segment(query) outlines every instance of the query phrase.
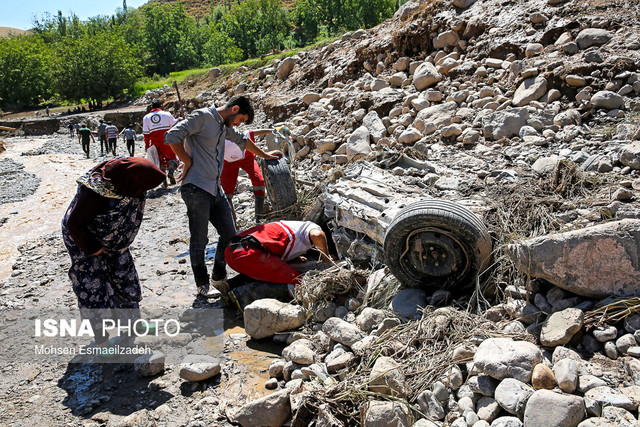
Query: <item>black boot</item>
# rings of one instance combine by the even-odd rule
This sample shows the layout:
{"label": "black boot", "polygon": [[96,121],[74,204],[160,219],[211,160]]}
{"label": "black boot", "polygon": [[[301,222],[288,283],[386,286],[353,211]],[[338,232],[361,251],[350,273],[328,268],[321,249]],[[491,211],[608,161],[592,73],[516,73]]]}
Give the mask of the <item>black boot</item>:
{"label": "black boot", "polygon": [[264,221],[264,212],[265,196],[257,196],[256,194],[255,199],[255,224],[259,224]]}

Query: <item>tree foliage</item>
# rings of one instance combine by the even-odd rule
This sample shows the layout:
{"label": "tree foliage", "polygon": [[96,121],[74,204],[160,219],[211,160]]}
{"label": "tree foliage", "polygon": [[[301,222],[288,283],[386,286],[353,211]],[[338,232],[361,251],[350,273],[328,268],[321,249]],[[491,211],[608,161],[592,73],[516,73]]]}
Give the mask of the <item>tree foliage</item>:
{"label": "tree foliage", "polygon": [[9,40],[0,39],[0,106],[4,107],[12,105],[19,106],[37,105],[41,99],[46,99],[53,93],[50,83],[52,75],[50,66],[52,57],[51,50],[41,39],[27,36],[20,36]]}
{"label": "tree foliage", "polygon": [[183,5],[160,2],[149,3],[137,9],[128,7],[123,0],[123,7],[110,16],[96,16],[82,22],[73,12],[67,17],[59,11],[56,15],[45,14],[34,22],[34,27],[30,35],[0,41],[0,106],[15,105],[36,105],[44,99],[54,97],[68,101],[95,100],[100,101],[121,96],[142,75],[162,75],[195,67],[213,66],[237,61],[292,46],[303,46],[322,36],[336,35],[343,31],[372,27],[390,16],[404,0],[298,0],[291,11],[286,10],[280,0],[224,0],[207,15],[197,20],[187,14]]}
{"label": "tree foliage", "polygon": [[287,12],[280,0],[246,0],[232,4],[229,12],[222,15],[222,28],[244,53],[244,58],[253,57],[266,53],[273,49],[282,49],[289,34],[290,23]]}
{"label": "tree foliage", "polygon": [[58,44],[56,54],[55,68],[57,93],[63,98],[71,101],[92,100],[100,102],[110,98],[117,98],[122,95],[124,90],[132,88],[137,79],[142,75],[140,61],[134,56],[131,47],[127,45],[122,36],[116,33],[103,32],[93,36],[86,34],[77,38],[68,38],[65,43]]}

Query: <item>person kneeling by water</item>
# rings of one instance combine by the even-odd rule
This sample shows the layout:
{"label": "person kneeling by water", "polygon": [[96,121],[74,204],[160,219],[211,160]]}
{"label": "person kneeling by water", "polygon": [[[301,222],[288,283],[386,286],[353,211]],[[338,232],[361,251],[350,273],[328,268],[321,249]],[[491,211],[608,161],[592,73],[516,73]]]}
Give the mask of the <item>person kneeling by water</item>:
{"label": "person kneeling by water", "polygon": [[320,251],[321,257],[324,262],[330,263],[327,240],[326,236],[319,225],[309,221],[278,221],[255,226],[234,236],[225,252],[225,259],[229,267],[242,274],[262,283],[256,286],[245,285],[229,290],[234,283],[233,279],[221,283],[219,290],[226,303],[232,301],[242,310],[254,300],[269,297],[293,297],[295,287],[299,282],[301,273],[288,263],[303,255],[309,250],[315,247]]}

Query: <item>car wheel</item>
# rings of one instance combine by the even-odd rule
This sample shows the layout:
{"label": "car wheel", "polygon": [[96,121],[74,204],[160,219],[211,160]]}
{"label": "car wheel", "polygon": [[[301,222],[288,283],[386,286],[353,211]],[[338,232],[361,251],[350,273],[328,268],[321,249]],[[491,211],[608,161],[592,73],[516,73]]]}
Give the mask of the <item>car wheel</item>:
{"label": "car wheel", "polygon": [[385,261],[391,272],[404,286],[421,288],[431,291],[446,289],[454,292],[465,290],[473,286],[477,276],[490,266],[492,246],[490,235],[486,227],[476,215],[464,207],[451,201],[439,200],[424,200],[412,204],[402,209],[388,227],[384,240],[384,255]]}
{"label": "car wheel", "polygon": [[274,160],[262,160],[260,164],[265,182],[266,192],[272,206],[275,211],[281,211],[288,208],[297,202],[297,195],[294,182],[285,158],[282,157]]}

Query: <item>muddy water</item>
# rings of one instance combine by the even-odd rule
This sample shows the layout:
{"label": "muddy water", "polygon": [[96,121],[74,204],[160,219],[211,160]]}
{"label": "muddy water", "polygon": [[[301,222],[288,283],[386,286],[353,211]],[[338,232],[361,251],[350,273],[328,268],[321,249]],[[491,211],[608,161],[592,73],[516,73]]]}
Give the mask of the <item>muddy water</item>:
{"label": "muddy water", "polygon": [[[0,156],[24,165],[24,170],[42,180],[36,191],[21,202],[0,204],[0,219],[6,218],[0,228],[0,281],[5,283],[1,296],[31,308],[54,306],[75,306],[76,300],[66,274],[69,263],[68,256],[60,237],[60,222],[76,190],[76,179],[105,157],[85,159],[76,144],[63,136],[53,136],[49,138],[13,138]],[[223,362],[222,375],[212,383],[203,383],[202,388],[214,386],[222,407],[234,409],[253,399],[272,393],[263,386],[268,378],[268,365],[281,354],[281,348],[271,343],[257,343],[249,339],[242,327],[242,316],[236,311],[222,306],[217,300],[203,301],[195,296],[196,289],[191,274],[188,249],[189,233],[185,207],[176,186],[149,192],[142,226],[131,249],[141,281],[143,295],[142,308],[211,308],[223,310],[224,327],[220,329],[220,336],[208,338],[205,344],[205,351]],[[100,410],[113,413],[119,405],[133,402],[139,406],[152,408],[160,403],[146,402],[134,386],[131,391],[116,384],[105,390],[114,403],[103,402],[97,392],[106,393],[101,379],[107,374],[96,375],[91,366],[78,365],[77,369],[70,366],[44,369],[49,382],[44,381],[49,392],[42,395],[38,404],[23,403],[21,419],[56,419],[66,424]],[[169,369],[159,380],[167,385],[173,396],[149,392],[157,402],[168,400],[189,412],[193,402],[179,391],[183,384],[176,369]],[[8,379],[13,388],[10,401],[23,402],[20,393],[28,394],[27,389],[19,391],[20,378]],[[139,382],[140,390],[147,390],[142,380],[125,372],[116,373],[115,377],[128,384]],[[214,231],[210,230],[207,256],[209,267],[213,260],[217,238]],[[35,150],[44,152],[37,155],[21,155]],[[52,142],[61,146],[62,150],[51,150]],[[9,398],[0,387],[0,397]],[[28,249],[17,250],[24,243]],[[0,425],[3,417],[0,403]],[[11,269],[18,264],[18,270]]]}
{"label": "muddy water", "polygon": [[38,156],[22,156],[21,153],[30,151],[38,148],[46,142],[47,138],[17,140],[6,146],[6,151],[0,155],[3,158],[7,158],[23,164],[26,172],[32,173],[40,178],[41,182],[35,193],[20,202],[4,204],[0,205],[0,218],[8,218],[0,229],[0,280],[9,275],[18,254],[17,247],[30,239],[45,235],[60,229],[60,222],[69,203],[75,193],[76,179],[94,164],[93,160],[66,154],[49,154]]}

